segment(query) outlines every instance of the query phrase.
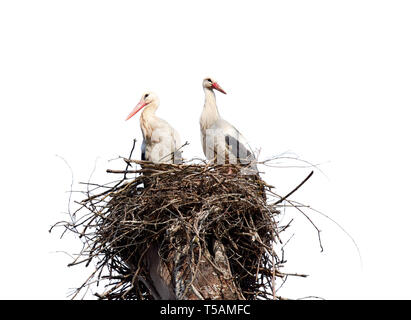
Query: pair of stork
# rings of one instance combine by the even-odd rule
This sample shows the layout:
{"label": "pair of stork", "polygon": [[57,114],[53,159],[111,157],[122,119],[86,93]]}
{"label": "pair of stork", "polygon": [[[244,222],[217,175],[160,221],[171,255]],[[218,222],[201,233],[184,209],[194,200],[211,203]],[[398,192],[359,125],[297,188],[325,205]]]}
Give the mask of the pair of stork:
{"label": "pair of stork", "polygon": [[[205,95],[205,101],[202,113],[200,118],[201,140],[204,153],[207,159],[215,161],[219,164],[240,162],[247,165],[256,172],[255,157],[247,142],[241,133],[232,125],[227,121],[221,118],[217,107],[214,89],[226,94],[217,82],[210,78],[203,79],[203,87]],[[159,105],[159,100],[157,96],[151,92],[144,93],[140,101],[126,119],[127,120],[143,109],[140,119],[140,124],[143,136],[143,141],[141,147],[141,159],[157,163],[180,163],[182,160],[180,138],[178,132],[166,121],[156,116],[155,113]]]}

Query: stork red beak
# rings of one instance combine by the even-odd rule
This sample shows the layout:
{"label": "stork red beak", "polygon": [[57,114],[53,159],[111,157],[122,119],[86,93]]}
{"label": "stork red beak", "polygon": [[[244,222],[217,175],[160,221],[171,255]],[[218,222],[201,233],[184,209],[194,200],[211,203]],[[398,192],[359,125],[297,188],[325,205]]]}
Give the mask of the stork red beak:
{"label": "stork red beak", "polygon": [[128,116],[126,119],[126,121],[128,120],[141,110],[146,104],[147,106],[147,103],[143,101],[140,101],[135,107],[132,111]]}
{"label": "stork red beak", "polygon": [[226,92],[221,88],[217,82],[213,82],[212,87],[217,90],[223,93],[224,94],[226,94]]}

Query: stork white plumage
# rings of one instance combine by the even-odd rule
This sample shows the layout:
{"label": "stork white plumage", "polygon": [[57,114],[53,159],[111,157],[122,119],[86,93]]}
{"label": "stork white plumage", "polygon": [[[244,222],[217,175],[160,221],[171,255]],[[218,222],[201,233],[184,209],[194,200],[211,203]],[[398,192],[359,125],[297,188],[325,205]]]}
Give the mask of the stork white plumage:
{"label": "stork white plumage", "polygon": [[202,145],[205,156],[210,160],[216,160],[218,164],[231,163],[238,163],[249,164],[254,174],[258,171],[255,162],[256,158],[244,136],[232,125],[227,121],[221,118],[217,107],[214,89],[226,94],[226,92],[221,88],[217,82],[210,78],[203,79],[203,87],[205,95],[205,101],[203,110],[200,119],[200,124]]}
{"label": "stork white plumage", "polygon": [[143,141],[141,147],[141,159],[157,163],[179,163],[182,161],[180,147],[181,147],[179,134],[168,122],[156,116],[155,113],[159,105],[159,99],[156,94],[149,92],[145,92],[140,101],[129,115],[126,120],[130,119],[132,117],[143,108],[144,109],[140,117],[140,125],[143,136]]}
{"label": "stork white plumage", "polygon": [[[180,147],[181,149],[179,134],[168,122],[156,116],[155,112],[158,108],[159,104],[159,99],[156,94],[149,92],[145,92],[140,101],[128,116],[126,120],[130,119],[143,108],[140,118],[140,126],[142,131],[143,139],[141,147],[141,159],[157,163],[179,163],[182,161]],[[158,252],[159,248],[158,243],[152,243],[147,250],[145,260],[147,264],[152,282],[152,290],[161,299],[175,299],[175,295],[172,287],[169,282],[161,276],[161,259]],[[145,187],[149,186],[150,182],[144,182]]]}

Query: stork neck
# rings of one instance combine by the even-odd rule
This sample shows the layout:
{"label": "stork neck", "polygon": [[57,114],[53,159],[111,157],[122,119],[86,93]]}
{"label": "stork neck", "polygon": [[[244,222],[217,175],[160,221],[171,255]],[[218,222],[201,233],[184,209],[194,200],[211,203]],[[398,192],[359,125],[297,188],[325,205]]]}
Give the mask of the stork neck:
{"label": "stork neck", "polygon": [[141,117],[148,118],[154,117],[155,115],[156,110],[158,109],[158,105],[155,103],[151,102],[145,107],[142,113]]}
{"label": "stork neck", "polygon": [[206,88],[204,88],[205,96],[205,101],[202,116],[202,126],[206,129],[213,124],[216,120],[220,119],[220,115],[216,104],[216,99],[214,91],[210,89]]}
{"label": "stork neck", "polygon": [[150,137],[153,130],[153,122],[156,118],[155,113],[158,107],[158,104],[152,102],[145,107],[140,117],[140,125],[145,139],[147,139]]}

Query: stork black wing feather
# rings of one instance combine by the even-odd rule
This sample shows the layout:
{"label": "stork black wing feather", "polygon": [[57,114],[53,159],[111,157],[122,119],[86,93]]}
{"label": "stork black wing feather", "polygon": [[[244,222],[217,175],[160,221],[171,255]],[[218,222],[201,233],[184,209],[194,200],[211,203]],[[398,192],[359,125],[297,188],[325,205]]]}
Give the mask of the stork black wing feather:
{"label": "stork black wing feather", "polygon": [[230,135],[225,135],[225,141],[227,146],[230,147],[231,151],[236,157],[237,159],[248,160],[255,160],[254,154],[242,143],[236,138]]}
{"label": "stork black wing feather", "polygon": [[147,160],[146,157],[146,151],[145,153],[146,145],[144,139],[141,145],[141,159],[142,161],[146,161]]}

